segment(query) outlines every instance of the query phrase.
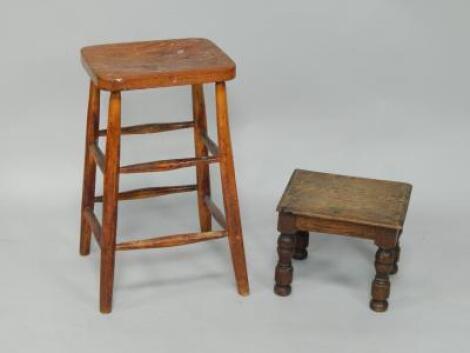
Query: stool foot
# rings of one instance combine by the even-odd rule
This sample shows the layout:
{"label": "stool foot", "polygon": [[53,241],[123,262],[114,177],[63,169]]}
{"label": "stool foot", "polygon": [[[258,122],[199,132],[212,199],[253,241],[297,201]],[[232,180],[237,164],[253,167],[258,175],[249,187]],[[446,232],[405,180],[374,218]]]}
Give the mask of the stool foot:
{"label": "stool foot", "polygon": [[383,312],[387,311],[388,307],[388,303],[387,301],[383,301],[375,300],[372,299],[370,302],[370,307],[373,311],[378,312]]}
{"label": "stool foot", "polygon": [[291,292],[291,286],[289,285],[284,286],[275,284],[277,285],[274,286],[274,292],[279,296],[289,296]]}
{"label": "stool foot", "polygon": [[275,283],[274,291],[277,295],[284,296],[288,296],[291,292],[291,285],[293,278],[293,269],[291,260],[294,253],[295,247],[295,234],[287,234],[281,233],[278,239],[278,247],[277,249],[279,258],[278,263],[276,267],[275,274]]}
{"label": "stool foot", "polygon": [[307,232],[302,231],[298,231],[295,236],[296,237],[295,248],[293,256],[294,259],[299,260],[303,260],[307,258],[308,257],[308,253],[307,248],[309,244],[309,233]]}
{"label": "stool foot", "polygon": [[376,271],[376,275],[372,283],[372,291],[371,289],[372,298],[370,305],[371,309],[377,312],[383,312],[387,310],[388,306],[387,300],[389,296],[390,292],[390,286],[389,275],[392,271],[395,258],[393,249],[387,249],[379,248],[376,254],[375,265]]}

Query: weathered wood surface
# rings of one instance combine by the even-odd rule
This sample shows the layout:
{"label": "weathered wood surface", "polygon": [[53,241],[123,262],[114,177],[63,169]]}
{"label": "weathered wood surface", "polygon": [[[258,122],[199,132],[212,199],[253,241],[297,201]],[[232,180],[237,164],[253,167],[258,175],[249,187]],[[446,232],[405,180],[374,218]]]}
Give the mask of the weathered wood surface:
{"label": "weathered wood surface", "polygon": [[[118,200],[129,200],[142,199],[154,197],[162,196],[175,193],[179,193],[195,191],[198,185],[192,185],[171,186],[163,187],[152,187],[142,188],[120,192],[119,192],[118,196]],[[103,202],[103,196],[98,196],[93,199],[97,202]]]}
{"label": "weathered wood surface", "polygon": [[397,272],[400,249],[398,242],[406,216],[412,188],[411,184],[345,176],[301,170],[295,170],[278,205],[278,229],[281,234],[278,241],[278,249],[279,261],[275,271],[275,293],[282,296],[290,295],[293,269],[291,261],[292,257],[301,260],[307,257],[307,248],[309,241],[309,232],[315,232],[351,236],[373,240],[378,247],[375,264],[377,273],[372,285],[372,299],[369,307],[376,312],[387,311],[390,288],[389,275]]}
{"label": "weathered wood surface", "polygon": [[389,228],[401,230],[407,210],[412,186],[406,183],[369,179],[308,171],[298,169],[294,173],[278,206],[277,211],[310,217],[336,220]]}
{"label": "weathered wood surface", "polygon": [[116,250],[131,250],[146,249],[155,248],[170,247],[190,244],[198,242],[222,238],[226,236],[226,230],[220,231],[215,231],[196,233],[190,233],[173,235],[163,236],[147,239],[131,241],[120,243],[116,245]]}
{"label": "weathered wood surface", "polygon": [[226,86],[226,82],[216,82],[216,108],[219,150],[220,160],[220,169],[222,185],[224,207],[226,218],[228,236],[238,291],[242,295],[249,295],[249,287],[242,232],[238,196],[235,177],[235,173],[229,124]]}
{"label": "weathered wood surface", "polygon": [[[153,123],[122,127],[121,128],[121,135],[147,134],[152,133],[157,133],[176,130],[194,127],[194,121],[181,121],[183,122],[159,123]],[[99,132],[99,136],[106,136],[107,130],[102,128]]]}
{"label": "weathered wood surface", "polygon": [[100,89],[114,91],[195,84],[230,80],[234,78],[236,69],[235,64],[222,50],[209,40],[200,38],[123,43],[90,46],[82,49],[81,54],[82,63],[92,80]]}
{"label": "weathered wood surface", "polygon": [[[203,86],[199,84],[191,86],[194,130],[195,154],[196,158],[208,158],[208,149],[204,142],[203,137],[207,132],[207,119]],[[196,165],[197,193],[198,211],[201,231],[206,232],[212,230],[212,220],[210,211],[204,201],[205,197],[210,197],[211,193],[210,172],[209,165],[204,163],[200,163]]]}
{"label": "weathered wood surface", "polygon": [[126,174],[127,173],[139,173],[156,172],[160,172],[172,170],[189,167],[196,166],[199,164],[208,163],[215,163],[219,161],[218,157],[211,157],[192,158],[188,158],[165,160],[157,161],[141,163],[120,167],[120,173]]}
{"label": "weathered wood surface", "polygon": [[112,92],[109,99],[108,125],[106,143],[105,162],[104,185],[102,215],[101,265],[100,282],[100,312],[107,313],[111,312],[112,306],[114,275],[116,234],[117,226],[118,209],[119,175],[120,151],[121,100],[121,92]]}
{"label": "weathered wood surface", "polygon": [[[88,255],[90,251],[91,233],[91,229],[86,219],[85,209],[89,208],[93,211],[94,205],[93,199],[95,195],[96,163],[97,156],[93,156],[90,146],[96,144],[98,137],[100,110],[100,90],[90,81],[86,128],[85,149],[82,195],[81,214],[80,243],[80,254],[84,256]],[[100,168],[104,169],[104,164]]]}

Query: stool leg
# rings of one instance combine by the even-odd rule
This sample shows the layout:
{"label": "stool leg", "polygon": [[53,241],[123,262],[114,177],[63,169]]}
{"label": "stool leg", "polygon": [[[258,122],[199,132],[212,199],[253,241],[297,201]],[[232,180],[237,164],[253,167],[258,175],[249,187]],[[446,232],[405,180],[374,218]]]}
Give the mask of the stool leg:
{"label": "stool leg", "polygon": [[83,185],[82,193],[81,216],[80,245],[80,254],[85,256],[89,254],[90,250],[91,229],[85,218],[85,209],[88,208],[94,209],[95,184],[96,170],[96,165],[94,160],[89,151],[89,145],[96,142],[98,138],[100,101],[100,90],[90,81],[86,134]]}
{"label": "stool leg", "polygon": [[394,261],[392,270],[390,274],[393,275],[397,273],[398,271],[398,263],[400,258],[401,248],[398,242],[396,246],[394,249]]}
{"label": "stool leg", "polygon": [[295,250],[295,234],[289,234],[281,233],[278,239],[278,245],[277,250],[279,258],[278,263],[276,267],[275,274],[275,284],[274,291],[277,295],[284,296],[288,296],[291,292],[291,285],[293,278],[293,269],[291,260]]}
{"label": "stool leg", "polygon": [[308,254],[307,249],[309,242],[309,233],[304,231],[298,231],[295,236],[296,237],[295,244],[295,250],[293,256],[294,259],[298,260],[302,260],[307,258]]}
{"label": "stool leg", "polygon": [[390,292],[390,286],[389,275],[393,269],[394,259],[394,249],[387,249],[379,248],[376,254],[375,262],[376,274],[375,278],[372,283],[372,292],[371,290],[372,297],[370,304],[371,309],[377,312],[383,312],[387,310],[388,306],[388,299]]}
{"label": "stool leg", "polygon": [[227,224],[227,230],[233,265],[239,294],[244,295],[249,295],[249,288],[248,279],[242,233],[239,207],[235,176],[230,134],[228,119],[228,112],[226,90],[225,82],[216,82],[216,107],[219,149],[220,167],[224,206]]}
{"label": "stool leg", "polygon": [[[207,122],[203,88],[202,84],[192,85],[192,97],[193,109],[194,129],[195,151],[196,158],[199,158],[208,156],[208,150],[203,141],[202,136],[207,134]],[[201,232],[205,232],[210,231],[212,227],[212,223],[211,214],[205,201],[205,197],[210,197],[210,180],[209,165],[205,163],[201,163],[196,166],[197,190],[199,216]]]}
{"label": "stool leg", "polygon": [[114,275],[115,251],[117,218],[117,208],[119,181],[120,147],[120,126],[121,104],[121,96],[120,92],[112,92],[110,96],[106,143],[104,187],[103,198],[103,214],[101,260],[100,301],[100,311],[103,313],[111,313]]}

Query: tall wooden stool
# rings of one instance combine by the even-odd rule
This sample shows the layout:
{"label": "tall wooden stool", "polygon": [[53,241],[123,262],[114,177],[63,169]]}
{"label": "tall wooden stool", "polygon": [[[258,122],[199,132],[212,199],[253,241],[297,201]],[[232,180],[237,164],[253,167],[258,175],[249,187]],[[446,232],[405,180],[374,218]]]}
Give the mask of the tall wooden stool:
{"label": "tall wooden stool", "polygon": [[[112,305],[115,251],[168,247],[188,244],[228,236],[235,276],[239,294],[248,295],[249,289],[242,234],[229,127],[226,88],[225,81],[235,78],[235,64],[223,51],[207,39],[180,39],[103,45],[86,47],[81,50],[81,61],[91,79],[90,85],[86,134],[85,157],[81,218],[80,255],[88,255],[90,251],[90,240],[92,232],[101,249],[100,306],[101,313],[110,313]],[[118,210],[118,200],[138,199],[189,191],[197,191],[198,207],[201,232],[173,235],[141,240],[116,243],[116,230]],[[189,121],[121,127],[121,91],[182,85],[192,85],[193,118]],[[120,166],[120,135],[155,133],[184,128],[194,128],[195,157],[180,159],[164,160]],[[196,184],[190,185],[145,188],[119,192],[119,174],[161,172],[192,166],[196,167]],[[208,136],[203,87],[203,83],[215,83],[218,145]],[[219,163],[221,176],[225,216],[211,199],[209,163]],[[100,90],[110,91],[110,96],[107,129],[99,130]],[[102,196],[95,196],[95,183],[96,165],[104,174],[104,191]],[[103,202],[102,225],[93,211],[95,202]],[[106,149],[104,154],[98,146],[98,136],[106,137]],[[212,217],[223,228],[219,231],[212,229]]]}
{"label": "tall wooden stool", "polygon": [[279,261],[276,267],[274,292],[282,297],[290,294],[293,275],[292,258],[302,260],[306,258],[310,232],[317,232],[344,235],[373,240],[378,247],[375,259],[376,276],[372,283],[372,298],[369,305],[374,311],[382,312],[387,310],[390,287],[389,275],[397,273],[400,250],[399,241],[406,215],[412,188],[411,184],[344,176],[300,170],[295,170],[282,197],[277,209],[279,213],[278,229],[281,234],[278,239],[278,249]]}

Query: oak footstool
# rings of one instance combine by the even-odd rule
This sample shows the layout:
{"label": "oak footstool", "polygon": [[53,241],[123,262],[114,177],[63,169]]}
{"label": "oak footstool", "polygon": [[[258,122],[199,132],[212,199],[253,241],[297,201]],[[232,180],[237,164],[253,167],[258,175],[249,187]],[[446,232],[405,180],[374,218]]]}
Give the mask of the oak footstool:
{"label": "oak footstool", "polygon": [[293,276],[292,258],[299,260],[307,258],[307,249],[309,241],[309,232],[316,232],[343,235],[373,240],[378,247],[375,259],[376,274],[372,284],[370,307],[377,312],[387,311],[390,288],[389,275],[397,273],[400,252],[399,239],[401,235],[411,193],[412,186],[406,183],[360,178],[308,171],[298,169],[294,172],[278,205],[278,229],[281,234],[278,239],[278,251],[279,259],[275,273],[275,293],[281,296],[290,295]]}

